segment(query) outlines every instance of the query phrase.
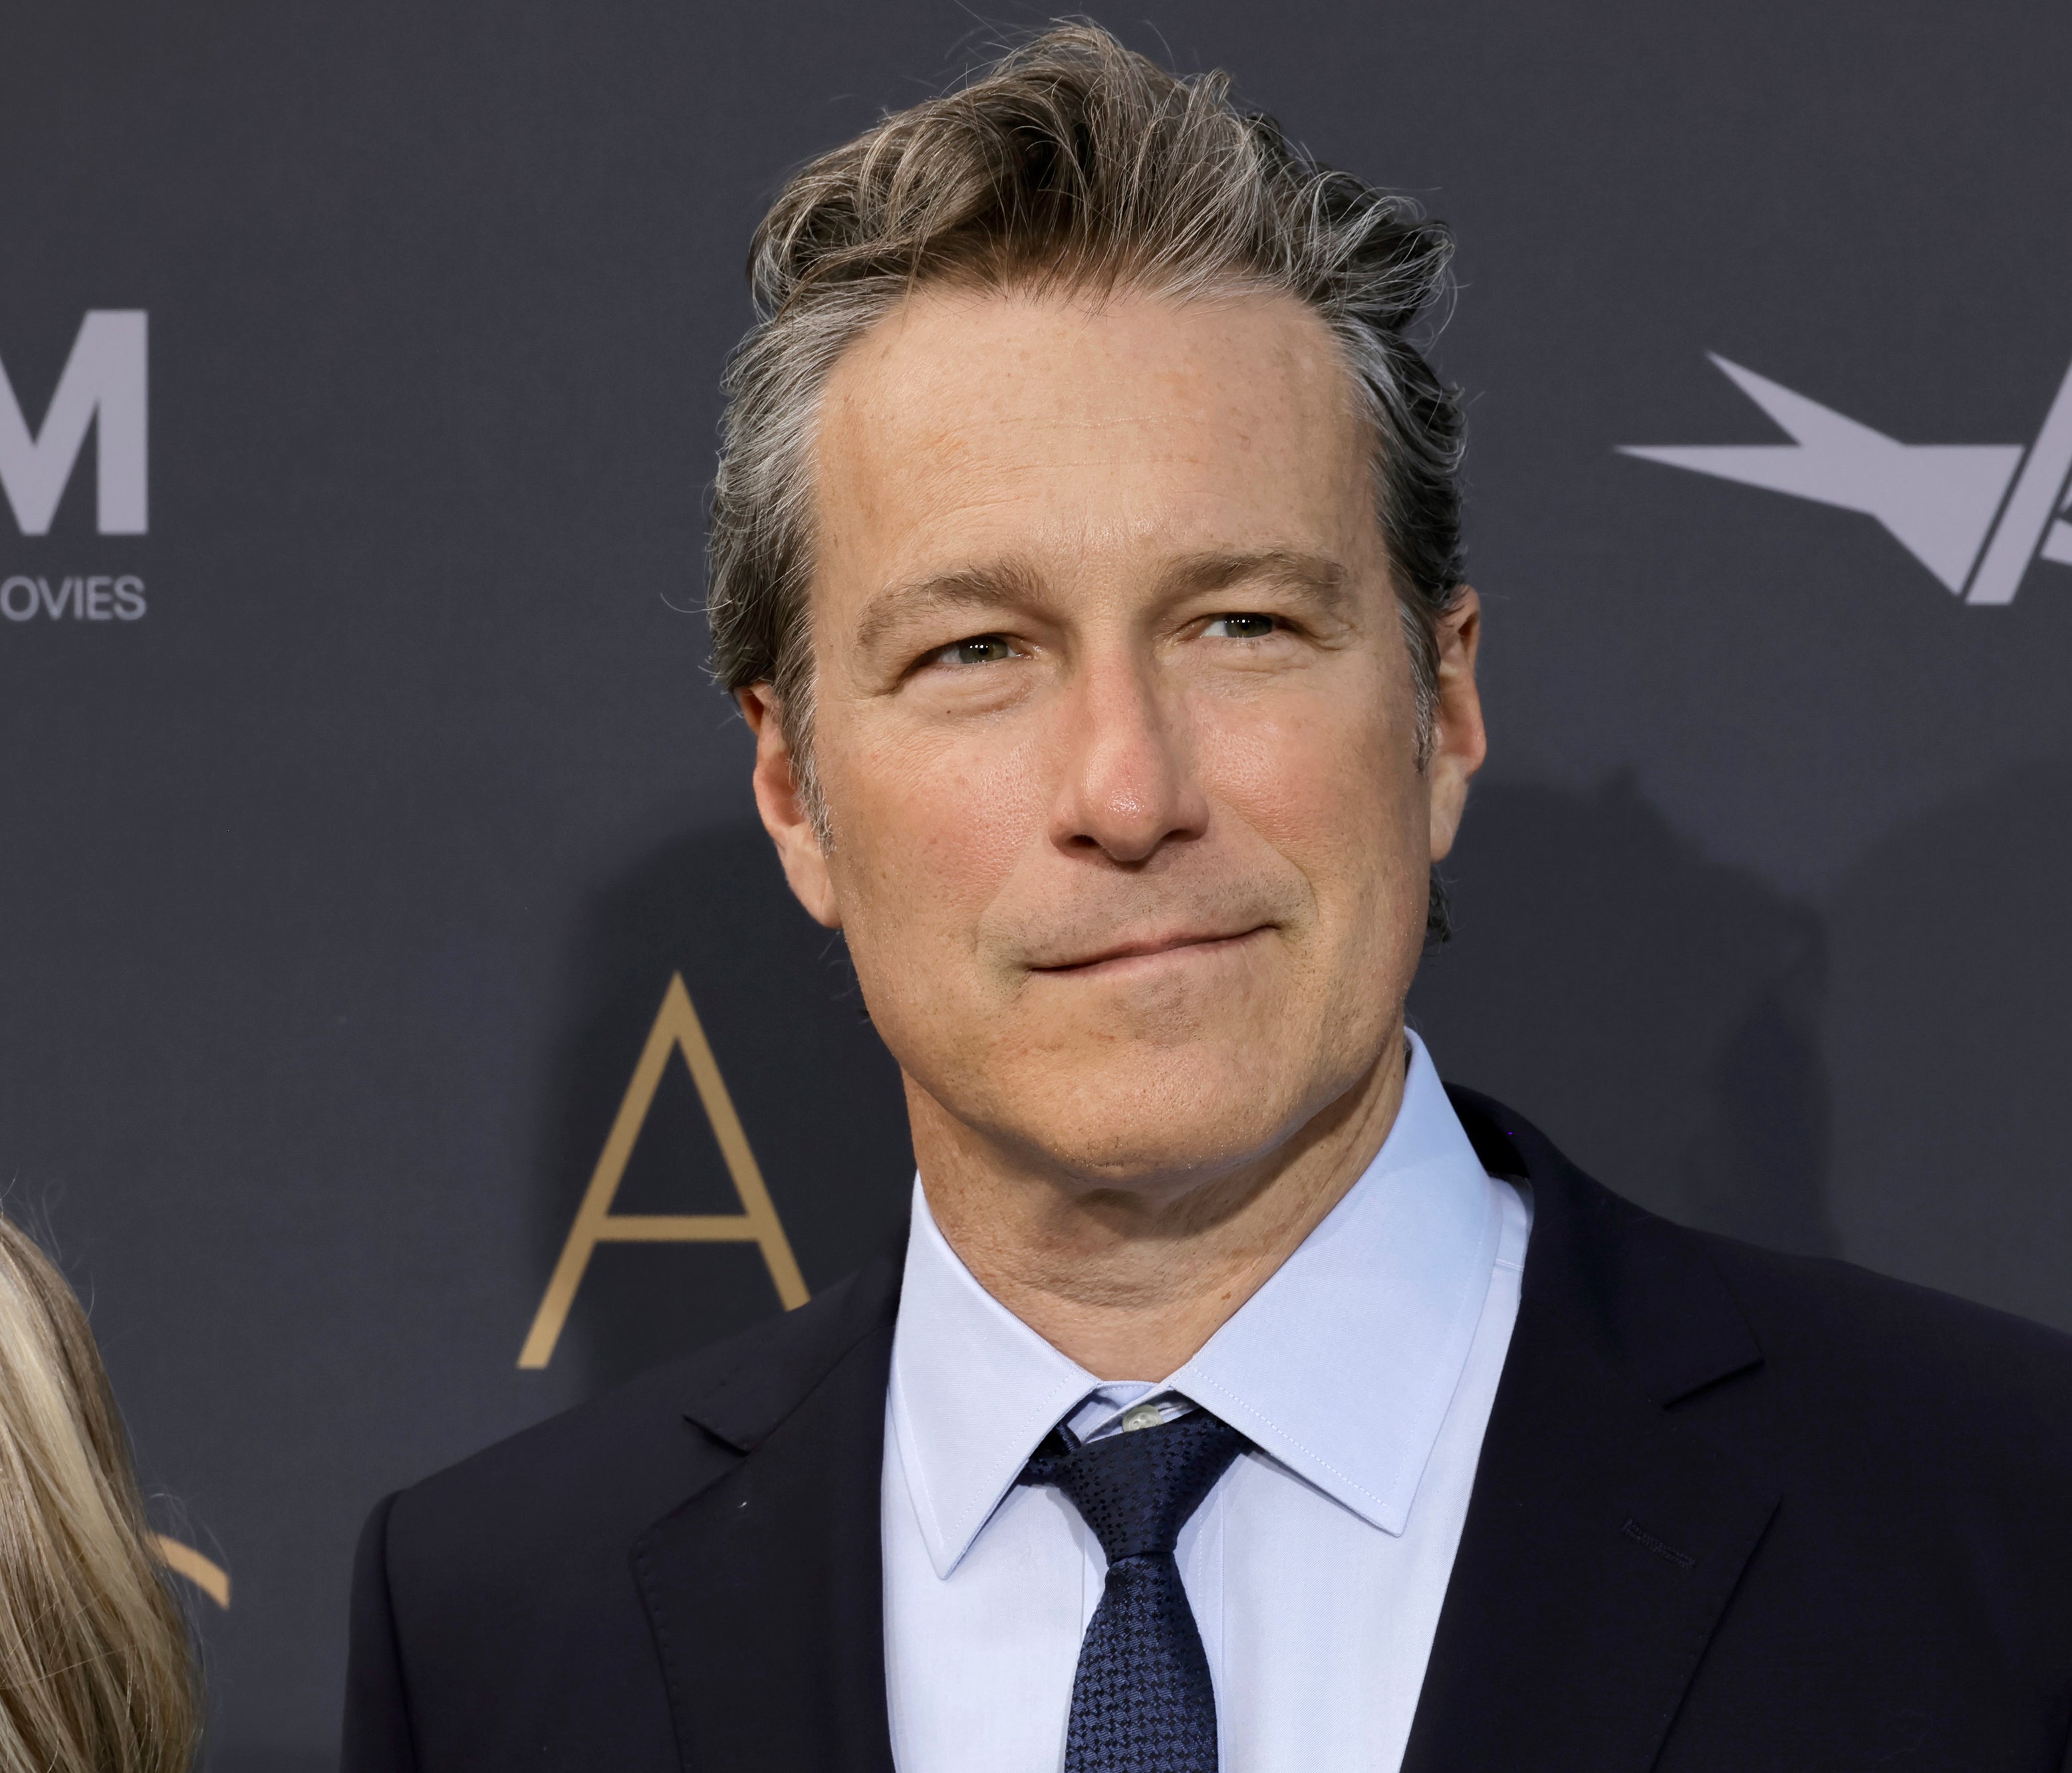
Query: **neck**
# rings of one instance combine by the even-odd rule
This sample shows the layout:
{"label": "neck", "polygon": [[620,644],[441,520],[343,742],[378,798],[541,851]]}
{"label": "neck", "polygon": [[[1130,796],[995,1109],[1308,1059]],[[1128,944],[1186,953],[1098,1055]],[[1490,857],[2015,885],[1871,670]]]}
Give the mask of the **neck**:
{"label": "neck", "polygon": [[1065,1355],[1103,1381],[1162,1381],[1186,1363],[1287,1259],[1350,1189],[1378,1152],[1400,1107],[1406,1074],[1406,1045],[1399,1027],[1362,1079],[1263,1159],[1231,1168],[1206,1181],[1118,1187],[1111,1180],[1036,1171],[952,1115],[909,1077],[906,1086],[915,1151],[931,1215],[952,1247],[987,1292]]}

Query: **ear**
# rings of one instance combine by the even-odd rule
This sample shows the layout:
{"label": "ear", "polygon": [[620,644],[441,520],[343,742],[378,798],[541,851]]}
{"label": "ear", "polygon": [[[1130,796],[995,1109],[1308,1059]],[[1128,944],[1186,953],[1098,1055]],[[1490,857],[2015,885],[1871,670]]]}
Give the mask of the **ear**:
{"label": "ear", "polygon": [[806,811],[772,686],[764,682],[737,692],[737,700],[757,745],[752,781],[759,815],[775,846],[791,889],[810,915],[827,928],[840,929],[841,922],[832,882],[819,839]]}
{"label": "ear", "polygon": [[1427,770],[1429,792],[1431,860],[1437,863],[1450,852],[1465,809],[1470,780],[1485,759],[1486,740],[1474,671],[1480,635],[1480,605],[1478,593],[1464,586],[1453,609],[1441,620],[1437,630],[1437,694],[1431,757]]}

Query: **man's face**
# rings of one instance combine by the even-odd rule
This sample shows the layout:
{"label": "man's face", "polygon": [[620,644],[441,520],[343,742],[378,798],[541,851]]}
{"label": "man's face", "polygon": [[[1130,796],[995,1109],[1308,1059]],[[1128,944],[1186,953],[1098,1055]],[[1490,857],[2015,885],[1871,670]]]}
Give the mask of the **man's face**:
{"label": "man's face", "polygon": [[1429,864],[1448,848],[1482,741],[1472,685],[1473,605],[1446,632],[1447,684],[1433,763],[1420,773],[1412,674],[1374,509],[1369,448],[1346,371],[1322,322],[1292,300],[1252,297],[1195,303],[924,291],[850,350],[828,383],[816,449],[813,757],[833,839],[824,855],[802,815],[777,724],[757,702],[758,797],[796,891],[815,916],[845,930],[874,1022],[906,1073],[916,1115],[942,1115],[1009,1159],[1083,1187],[1181,1192],[1266,1155],[1366,1077],[1391,1049],[1423,937]]}

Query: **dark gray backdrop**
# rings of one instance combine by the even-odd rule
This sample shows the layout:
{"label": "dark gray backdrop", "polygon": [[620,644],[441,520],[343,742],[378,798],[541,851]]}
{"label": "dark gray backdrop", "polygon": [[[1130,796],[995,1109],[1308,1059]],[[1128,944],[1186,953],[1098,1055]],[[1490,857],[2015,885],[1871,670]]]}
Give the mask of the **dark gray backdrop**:
{"label": "dark gray backdrop", "polygon": [[[745,322],[744,240],[782,171],[971,60],[975,17],[956,4],[282,4],[39,7],[16,0],[0,22],[0,359],[35,428],[88,310],[149,313],[150,531],[98,534],[91,441],[46,536],[24,536],[0,505],[0,577],[134,575],[147,586],[142,620],[0,620],[0,1180],[86,1290],[164,1526],[229,1572],[230,1608],[198,1599],[215,1691],[214,1766],[299,1773],[332,1760],[351,1541],[376,1496],[663,1356],[777,1308],[752,1245],[606,1247],[545,1372],[519,1372],[516,1353],[672,972],[683,973],[808,1283],[824,1285],[892,1228],[908,1177],[896,1082],[828,941],[790,905],[751,819],[744,734],[701,679],[700,532],[723,354]],[[1961,603],[1869,518],[1614,454],[1614,445],[1784,441],[1704,356],[1712,351],[1906,442],[2027,444],[2072,362],[2072,17],[2060,4],[1596,6],[1417,0],[1388,10],[1299,0],[1273,6],[1165,3],[1104,20],[1188,69],[1221,64],[1325,157],[1417,193],[1459,229],[1463,293],[1440,355],[1470,395],[1474,574],[1488,601],[1492,761],[1454,864],[1461,937],[1420,982],[1414,1008],[1446,1073],[1508,1098],[1615,1186],[1679,1218],[1873,1266],[2072,1328],[2072,1200],[2064,1155],[2072,793],[2072,567],[2039,560],[2006,608]],[[727,1213],[736,1203],[685,1071],[673,1061],[624,1180],[621,1210]]]}

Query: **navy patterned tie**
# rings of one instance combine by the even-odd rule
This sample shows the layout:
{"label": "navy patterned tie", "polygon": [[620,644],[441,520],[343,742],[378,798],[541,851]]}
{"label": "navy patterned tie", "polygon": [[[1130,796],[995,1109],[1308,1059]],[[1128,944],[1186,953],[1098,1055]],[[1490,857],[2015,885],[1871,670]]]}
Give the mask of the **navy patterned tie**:
{"label": "navy patterned tie", "polygon": [[1218,1773],[1215,1701],[1204,1650],[1174,1554],[1179,1530],[1247,1443],[1242,1434],[1204,1410],[1173,1421],[1077,1444],[1062,1430],[1032,1457],[1022,1481],[1055,1486],[1074,1505],[1104,1548],[1108,1566],[1104,1594],[1086,1631],[1074,1679],[1063,1773]]}

